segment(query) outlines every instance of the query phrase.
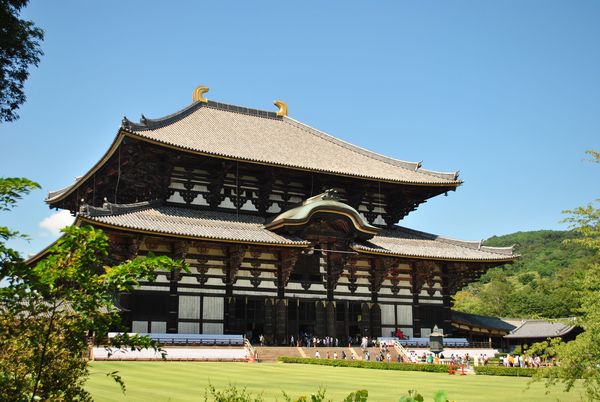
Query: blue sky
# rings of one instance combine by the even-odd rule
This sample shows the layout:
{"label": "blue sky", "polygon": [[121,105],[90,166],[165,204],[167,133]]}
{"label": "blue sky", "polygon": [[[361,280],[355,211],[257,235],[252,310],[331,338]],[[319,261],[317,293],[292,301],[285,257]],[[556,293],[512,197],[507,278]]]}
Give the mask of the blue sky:
{"label": "blue sky", "polygon": [[582,161],[585,149],[600,149],[600,1],[400,1],[380,2],[329,1],[282,2],[112,1],[97,2],[32,0],[24,15],[46,30],[43,59],[26,84],[28,101],[21,109],[18,123],[0,123],[0,176],[26,176],[41,183],[43,190],[32,193],[12,212],[2,214],[2,224],[29,234],[33,240],[12,244],[26,254],[38,251],[56,238],[50,229],[58,220],[43,202],[46,192],[70,184],[75,176],[85,173],[102,155],[115,136],[123,114],[136,121],[141,113],[153,118],[169,114],[190,103],[193,89],[202,83],[210,88],[209,99],[275,111],[272,100],[280,98],[288,102],[290,116],[355,144],[402,160],[422,161],[425,168],[448,171],[460,170],[464,184],[457,192],[431,200],[403,220],[402,225],[459,238],[476,240],[519,230],[561,229],[562,211],[599,198],[600,167]]}

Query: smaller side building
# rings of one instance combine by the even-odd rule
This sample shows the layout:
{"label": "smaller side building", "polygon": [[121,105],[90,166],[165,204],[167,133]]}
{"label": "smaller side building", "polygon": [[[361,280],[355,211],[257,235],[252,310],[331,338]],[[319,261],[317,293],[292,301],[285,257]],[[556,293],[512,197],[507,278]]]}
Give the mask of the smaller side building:
{"label": "smaller side building", "polygon": [[454,331],[454,336],[463,337],[467,339],[472,346],[500,349],[509,349],[509,341],[504,337],[517,327],[514,322],[500,318],[467,313],[456,311],[452,311],[452,324]]}
{"label": "smaller side building", "polygon": [[511,346],[520,346],[523,351],[527,346],[537,342],[541,342],[551,338],[560,338],[565,341],[573,340],[576,336],[582,332],[582,329],[576,325],[575,318],[570,318],[557,321],[537,320],[523,320],[523,322],[503,338],[508,341]]}
{"label": "smaller side building", "polygon": [[575,318],[567,318],[554,321],[539,319],[502,318],[472,314],[456,311],[452,311],[452,324],[454,331],[454,336],[466,338],[471,346],[480,347],[487,347],[510,351],[516,346],[520,346],[522,350],[533,343],[545,341],[549,338],[560,338],[566,341],[572,340],[583,331],[576,325]]}

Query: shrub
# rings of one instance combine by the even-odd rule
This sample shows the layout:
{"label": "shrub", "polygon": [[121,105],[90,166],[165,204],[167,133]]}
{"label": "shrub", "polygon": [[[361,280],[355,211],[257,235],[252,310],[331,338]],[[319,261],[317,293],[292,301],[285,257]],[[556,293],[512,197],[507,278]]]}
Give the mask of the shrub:
{"label": "shrub", "polygon": [[357,360],[341,360],[306,358],[288,357],[281,357],[278,360],[285,363],[313,364],[318,365],[338,367],[348,367],[374,369],[387,370],[410,371],[432,372],[443,373],[448,372],[448,366],[444,365],[426,364],[394,363],[380,362]]}
{"label": "shrub", "polygon": [[526,377],[531,377],[541,369],[531,368],[512,367],[496,366],[489,366],[482,366],[474,367],[475,373],[479,375],[509,376]]}
{"label": "shrub", "polygon": [[219,391],[210,383],[205,391],[204,400],[206,402],[210,401],[219,402],[265,402],[261,395],[255,396],[248,392],[245,387],[239,390],[235,385],[230,384],[224,391]]}

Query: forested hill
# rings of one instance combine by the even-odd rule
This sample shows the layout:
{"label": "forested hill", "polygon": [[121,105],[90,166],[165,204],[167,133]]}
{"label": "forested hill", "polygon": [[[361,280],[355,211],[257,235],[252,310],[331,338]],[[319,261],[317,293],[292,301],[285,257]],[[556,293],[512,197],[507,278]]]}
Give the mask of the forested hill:
{"label": "forested hill", "polygon": [[504,246],[517,245],[516,251],[522,256],[514,263],[491,269],[476,282],[459,292],[455,297],[454,309],[465,312],[505,317],[536,317],[555,318],[575,315],[578,304],[575,279],[579,278],[592,257],[592,251],[573,244],[565,244],[564,241],[573,238],[575,234],[569,231],[557,231],[544,230],[540,231],[519,232],[502,236],[495,236],[485,241],[484,245],[495,246]]}

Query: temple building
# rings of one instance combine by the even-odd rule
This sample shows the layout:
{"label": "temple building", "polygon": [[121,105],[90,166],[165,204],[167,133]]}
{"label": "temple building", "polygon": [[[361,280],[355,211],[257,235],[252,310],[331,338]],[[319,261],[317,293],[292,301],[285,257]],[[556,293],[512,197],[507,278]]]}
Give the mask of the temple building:
{"label": "temple building", "polygon": [[509,263],[516,258],[512,248],[484,247],[481,242],[459,241],[398,226],[403,217],[431,198],[456,190],[462,183],[455,172],[445,173],[424,169],[420,164],[394,159],[360,148],[288,117],[287,104],[276,100],[277,111],[264,111],[206,100],[206,86],[194,90],[192,105],[158,120],[143,117],[136,123],[124,118],[114,141],[102,158],[72,185],[49,194],[46,201],[51,208],[67,209],[76,216],[76,224],[102,228],[110,238],[112,255],[117,262],[152,252],[186,260],[191,272],[158,272],[157,279],[120,298],[125,323],[134,332],[233,334],[264,335],[266,339],[279,344],[305,331],[319,337],[388,336],[399,329],[408,336],[427,336],[435,325],[452,334],[451,299],[455,292],[493,266]]}

